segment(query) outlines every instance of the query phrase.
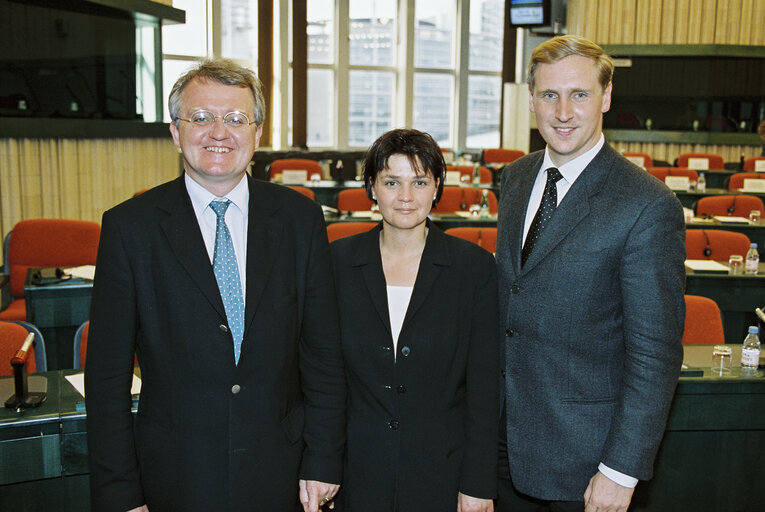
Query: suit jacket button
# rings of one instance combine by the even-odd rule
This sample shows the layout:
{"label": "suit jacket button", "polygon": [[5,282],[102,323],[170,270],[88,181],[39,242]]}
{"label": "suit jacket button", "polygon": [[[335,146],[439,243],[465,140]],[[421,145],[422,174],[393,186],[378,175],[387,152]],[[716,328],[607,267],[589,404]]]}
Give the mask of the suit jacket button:
{"label": "suit jacket button", "polygon": [[407,357],[410,353],[410,349],[408,346],[404,346],[401,350],[402,355],[405,357]]}
{"label": "suit jacket button", "polygon": [[388,423],[388,425],[389,429],[393,430],[397,430],[399,427],[399,423],[397,420],[393,420]]}
{"label": "suit jacket button", "polygon": [[518,294],[520,291],[520,287],[517,285],[512,285],[511,288],[511,292],[514,294]]}
{"label": "suit jacket button", "polygon": [[507,337],[512,337],[514,335],[514,331],[513,330],[508,328],[509,329],[506,329],[505,333]]}
{"label": "suit jacket button", "polygon": [[406,390],[406,386],[402,385],[398,385],[396,389],[397,391],[397,393],[401,394],[406,393],[407,389]]}
{"label": "suit jacket button", "polygon": [[220,326],[219,324],[219,328],[222,332],[226,333],[230,330],[228,328],[225,324],[221,324]]}
{"label": "suit jacket button", "polygon": [[504,369],[501,369],[501,376],[504,378],[506,375],[506,369],[502,368]]}
{"label": "suit jacket button", "polygon": [[232,394],[238,394],[241,390],[241,389],[240,385],[236,384],[232,386],[231,390]]}

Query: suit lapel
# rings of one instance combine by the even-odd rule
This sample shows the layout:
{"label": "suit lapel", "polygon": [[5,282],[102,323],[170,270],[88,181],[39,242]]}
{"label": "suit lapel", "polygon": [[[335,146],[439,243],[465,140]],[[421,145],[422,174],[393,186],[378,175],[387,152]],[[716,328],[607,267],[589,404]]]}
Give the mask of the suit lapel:
{"label": "suit lapel", "polygon": [[429,231],[421,259],[413,291],[401,330],[403,332],[425,302],[429,295],[432,288],[438,279],[441,272],[441,268],[450,264],[446,235],[428,220]]}
{"label": "suit lapel", "polygon": [[[509,208],[504,208],[499,222],[503,224],[505,234],[502,243],[508,244],[507,251],[517,276],[521,270],[521,254],[523,242],[523,232],[526,214],[528,210],[529,198],[544,155],[542,151],[536,156],[525,169],[506,170],[505,172],[515,172],[520,173],[515,187],[501,192],[500,197]],[[506,192],[507,200],[503,197]]]}
{"label": "suit lapel", "polygon": [[390,337],[392,337],[389,312],[388,308],[386,283],[383,271],[379,243],[379,237],[382,224],[361,236],[361,241],[354,255],[352,265],[360,267],[366,287],[370,294],[372,302],[382,323],[386,328]]}
{"label": "suit lapel", "polygon": [[160,223],[161,228],[164,232],[173,253],[181,265],[185,268],[191,279],[214,309],[225,319],[226,315],[212,267],[190,199],[186,190],[183,175],[174,182],[176,186],[172,187],[158,208],[165,211],[167,215]]}

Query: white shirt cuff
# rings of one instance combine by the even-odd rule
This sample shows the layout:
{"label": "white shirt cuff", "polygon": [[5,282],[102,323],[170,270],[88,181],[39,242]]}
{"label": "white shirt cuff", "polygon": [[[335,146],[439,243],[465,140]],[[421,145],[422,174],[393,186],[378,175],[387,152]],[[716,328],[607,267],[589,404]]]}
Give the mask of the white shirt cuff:
{"label": "white shirt cuff", "polygon": [[601,473],[608,478],[618,484],[624,487],[630,488],[634,488],[638,483],[638,479],[635,478],[610,468],[601,462],[598,468]]}

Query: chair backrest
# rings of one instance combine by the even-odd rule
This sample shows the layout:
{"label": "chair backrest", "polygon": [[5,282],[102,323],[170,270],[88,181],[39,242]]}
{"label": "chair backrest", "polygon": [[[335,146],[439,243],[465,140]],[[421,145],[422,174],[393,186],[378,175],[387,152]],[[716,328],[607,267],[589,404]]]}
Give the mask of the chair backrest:
{"label": "chair backrest", "polygon": [[[765,156],[761,156],[757,157],[751,157],[746,159],[744,163],[743,170],[746,171],[755,171],[757,164],[756,162],[761,161],[765,162]],[[761,163],[760,166],[765,165],[765,163]]]}
{"label": "chair backrest", "polygon": [[303,186],[290,186],[288,187],[299,192],[309,198],[313,200],[315,200],[315,195],[313,191],[313,190]]}
{"label": "chair backrest", "polygon": [[653,167],[653,161],[650,155],[645,153],[637,152],[625,152],[623,155],[626,157],[642,158],[642,166],[647,169]]}
{"label": "chair backrest", "polygon": [[677,167],[689,167],[689,159],[707,159],[708,164],[707,169],[714,170],[720,170],[724,169],[724,161],[721,155],[709,153],[683,153],[678,156],[677,163]]}
{"label": "chair backrest", "polygon": [[759,172],[741,172],[731,175],[728,179],[728,190],[736,190],[744,188],[744,179],[765,179],[765,173]]}
{"label": "chair backrest", "polygon": [[730,231],[711,229],[688,229],[686,232],[686,257],[689,259],[702,259],[720,261],[728,261],[731,254],[745,255],[749,249],[750,245],[750,239],[744,234]]}
{"label": "chair backrest", "polygon": [[28,269],[38,267],[54,267],[87,265],[96,263],[98,245],[100,233],[100,225],[94,222],[76,220],[54,219],[33,219],[18,222],[12,229],[9,242],[7,261],[10,277],[10,291],[13,298],[22,298],[24,294],[24,284]]}
{"label": "chair backrest", "polygon": [[[457,165],[459,166],[451,165],[446,165],[446,171],[458,171],[461,176],[460,180],[464,180],[464,176],[468,176],[469,181],[472,182],[474,170],[473,166]],[[491,171],[488,168],[480,166],[479,169],[480,183],[485,184],[491,184],[493,180]]]}
{"label": "chair backrest", "polygon": [[47,370],[46,354],[44,340],[41,333],[34,325],[24,322],[10,322],[2,321],[0,324],[0,376],[12,375],[13,371],[10,360],[22,346],[28,334],[34,333],[33,348],[33,352],[29,357],[27,361],[27,369],[28,373],[43,372]]}
{"label": "chair backrest", "polygon": [[281,175],[284,170],[303,170],[307,171],[307,180],[311,180],[314,175],[318,174],[320,180],[322,176],[322,170],[321,166],[317,161],[308,159],[278,159],[271,162],[269,169],[269,174],[270,180],[276,179],[276,177]]}
{"label": "chair backrest", "polygon": [[[456,211],[468,211],[471,205],[476,204],[480,204],[482,193],[482,188],[448,186],[444,187],[442,195],[437,205],[432,211],[436,213],[452,213]],[[493,191],[489,190],[488,195],[490,211],[493,214],[497,212],[497,200]]]}
{"label": "chair backrest", "polygon": [[472,242],[492,253],[496,253],[496,246],[497,228],[493,227],[459,227],[447,229],[445,232],[450,235],[458,237]]}
{"label": "chair backrest", "polygon": [[724,333],[720,310],[716,302],[710,298],[693,295],[685,295],[685,303],[686,307],[685,324],[682,340],[682,344],[725,344]]}
{"label": "chair backrest", "polygon": [[330,243],[338,239],[360,233],[368,231],[375,227],[378,224],[375,222],[336,222],[327,225],[327,234]]}
{"label": "chair backrest", "polygon": [[691,169],[680,167],[651,167],[646,170],[651,174],[661,181],[665,181],[666,177],[671,176],[689,177],[689,181],[696,181],[698,178],[698,172]]}
{"label": "chair backrest", "polygon": [[362,187],[363,188],[346,189],[339,191],[337,198],[337,209],[344,212],[347,211],[368,211],[373,207],[374,202],[366,196],[366,189]]}
{"label": "chair backrest", "polygon": [[80,325],[74,335],[73,354],[73,369],[80,369],[85,368],[87,348],[87,344],[89,329],[89,320]]}
{"label": "chair backrest", "polygon": [[510,163],[525,155],[525,152],[519,150],[499,148],[492,149],[484,149],[482,153],[482,159],[483,163],[492,163],[505,164]]}
{"label": "chair backrest", "polygon": [[751,210],[759,210],[762,214],[765,209],[763,205],[763,200],[756,196],[748,195],[731,195],[709,196],[703,197],[696,203],[696,216],[731,216],[748,217]]}

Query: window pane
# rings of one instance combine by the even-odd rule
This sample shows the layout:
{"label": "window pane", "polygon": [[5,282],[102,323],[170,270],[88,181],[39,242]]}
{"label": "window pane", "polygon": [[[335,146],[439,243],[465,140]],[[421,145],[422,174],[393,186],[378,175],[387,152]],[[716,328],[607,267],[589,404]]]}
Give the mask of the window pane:
{"label": "window pane", "polygon": [[307,72],[308,89],[307,94],[307,146],[332,146],[334,129],[334,74],[332,70],[309,68]]}
{"label": "window pane", "polygon": [[247,60],[257,60],[257,3],[246,0],[221,0],[221,52],[223,57]]}
{"label": "window pane", "polygon": [[472,0],[470,4],[470,39],[469,70],[493,71],[500,72],[502,68],[504,8],[504,2],[495,0]]}
{"label": "window pane", "polygon": [[163,116],[164,122],[169,122],[171,121],[168,109],[168,97],[174,84],[180,76],[196,64],[194,61],[184,61],[163,59],[163,96],[162,100],[163,104]]}
{"label": "window pane", "polygon": [[368,146],[377,138],[392,127],[395,75],[391,72],[350,71],[349,82],[349,146]]}
{"label": "window pane", "polygon": [[451,120],[453,100],[453,80],[450,74],[414,73],[413,128],[427,132],[443,147],[452,147],[451,126]]}
{"label": "window pane", "polygon": [[415,40],[414,55],[415,67],[447,69],[453,68],[453,42],[455,26],[456,0],[417,0],[415,7]]}
{"label": "window pane", "polygon": [[334,49],[333,45],[334,33],[334,4],[333,0],[309,0],[307,3],[307,23],[308,57],[308,63],[330,64],[334,62]]}
{"label": "window pane", "polygon": [[207,52],[207,21],[205,0],[174,0],[173,7],[186,11],[186,24],[162,25],[162,52],[168,54],[195,56],[206,56]]}
{"label": "window pane", "polygon": [[349,7],[350,25],[350,64],[355,65],[368,65],[391,66],[395,63],[394,55],[396,36],[396,2],[388,0],[351,0]]}
{"label": "window pane", "polygon": [[499,122],[500,116],[501,84],[501,78],[497,76],[469,76],[468,81],[467,134],[466,145],[470,148],[491,148],[500,146]]}

